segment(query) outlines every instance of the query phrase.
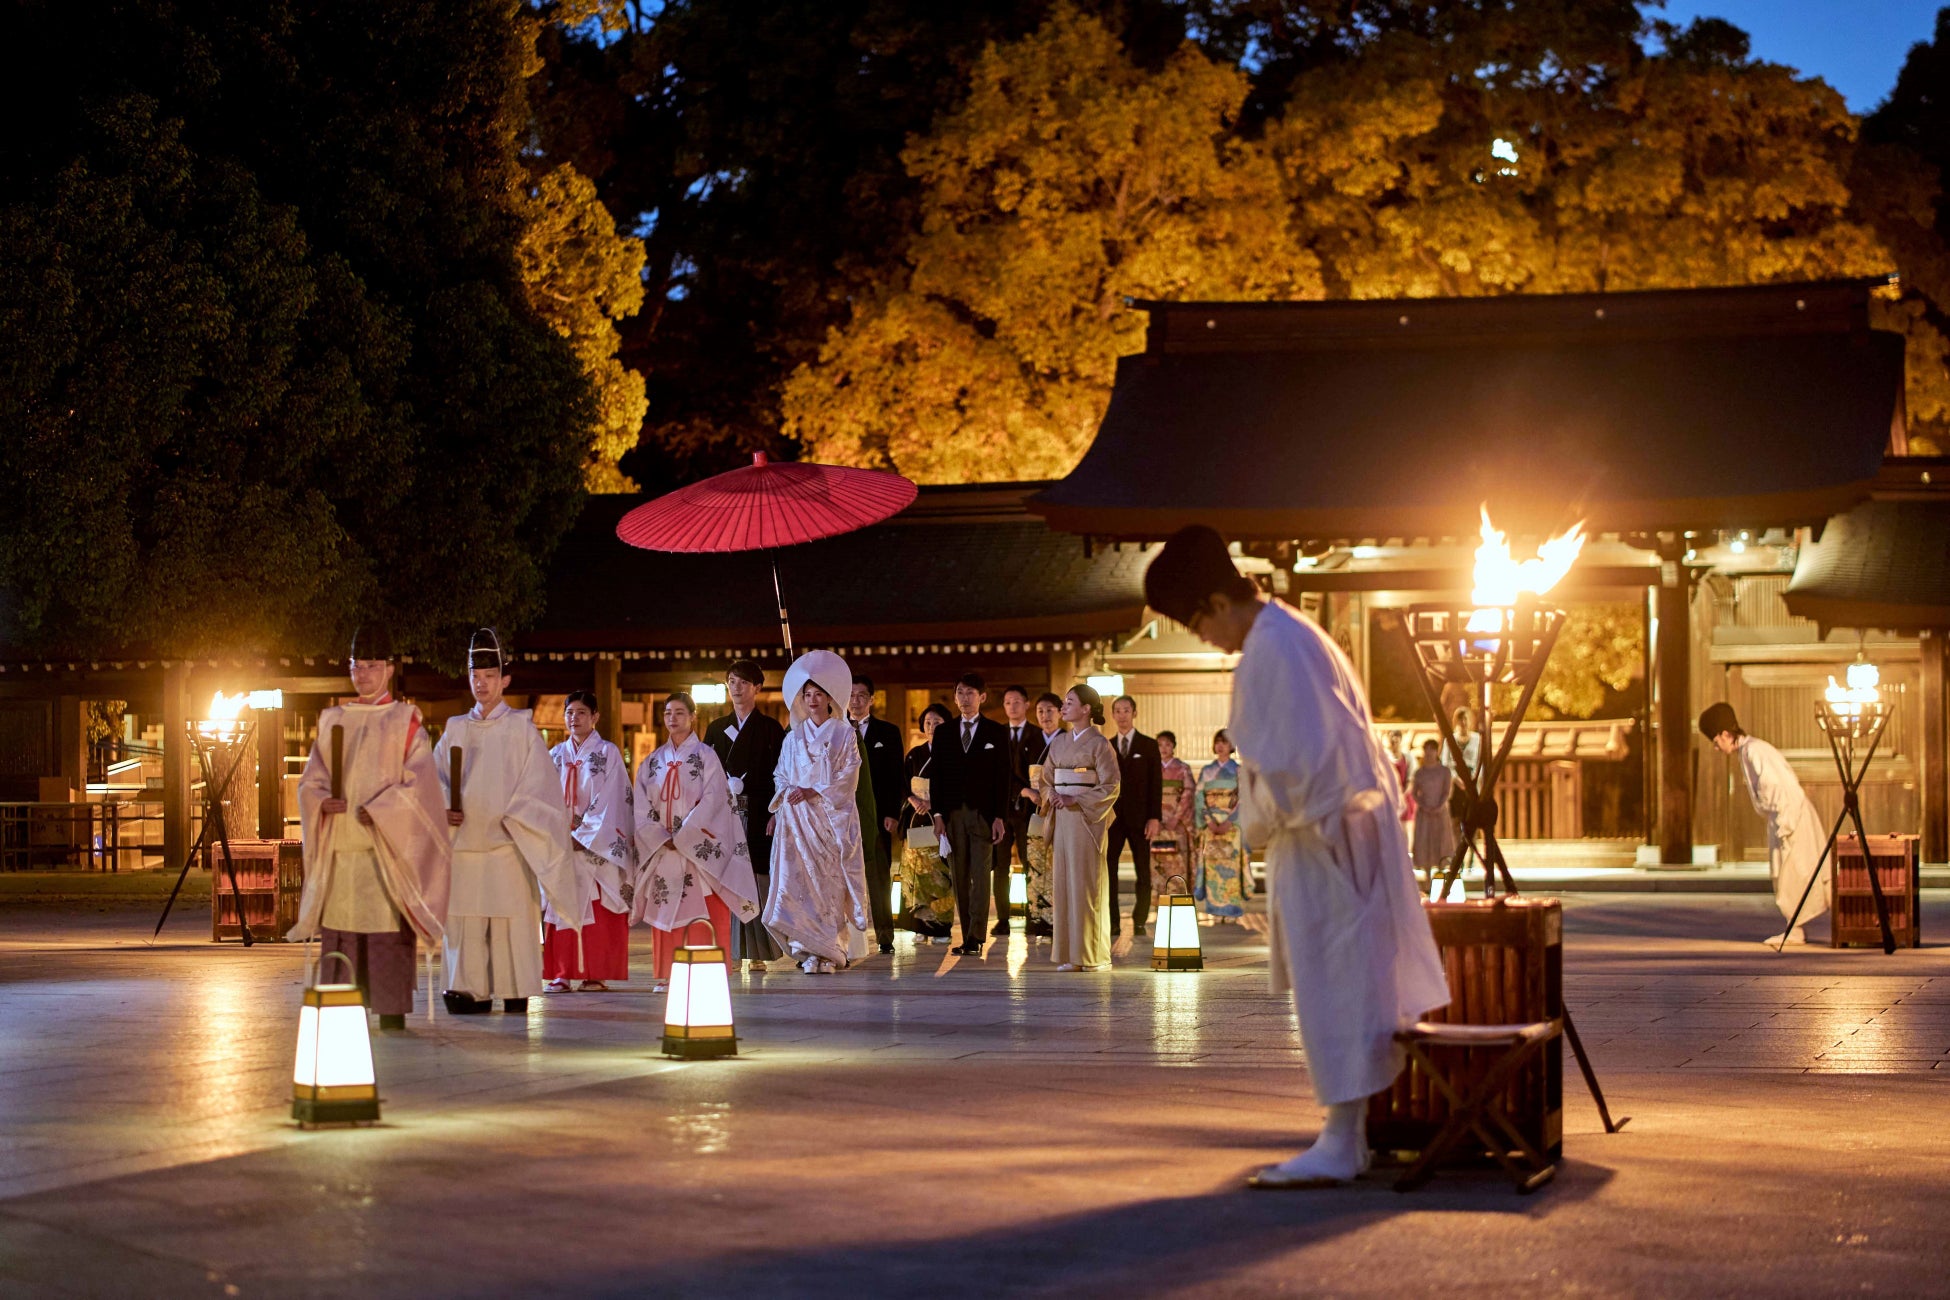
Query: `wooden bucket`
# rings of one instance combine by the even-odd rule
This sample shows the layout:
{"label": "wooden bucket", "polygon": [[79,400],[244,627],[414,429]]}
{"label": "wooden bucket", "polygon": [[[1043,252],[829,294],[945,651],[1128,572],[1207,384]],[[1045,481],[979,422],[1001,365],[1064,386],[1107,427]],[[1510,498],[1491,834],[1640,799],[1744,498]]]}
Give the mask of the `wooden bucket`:
{"label": "wooden bucket", "polygon": [[[1562,1016],[1562,909],[1558,899],[1517,898],[1425,904],[1451,988],[1451,1006],[1426,1017],[1438,1023],[1483,1024],[1535,1023]],[[1449,1116],[1449,1105],[1422,1070],[1411,1062],[1388,1089],[1370,1099],[1368,1141],[1378,1151],[1421,1151]],[[1516,1126],[1536,1147],[1555,1160],[1562,1153],[1563,1039],[1558,1037],[1512,1079],[1502,1104]],[[1438,1059],[1465,1093],[1501,1051],[1444,1051]]]}
{"label": "wooden bucket", "polygon": [[[1838,835],[1830,881],[1831,947],[1882,946],[1882,936],[1868,872],[1857,835]],[[1870,855],[1885,900],[1894,941],[1898,947],[1920,947],[1918,837],[1914,835],[1870,835]]]}

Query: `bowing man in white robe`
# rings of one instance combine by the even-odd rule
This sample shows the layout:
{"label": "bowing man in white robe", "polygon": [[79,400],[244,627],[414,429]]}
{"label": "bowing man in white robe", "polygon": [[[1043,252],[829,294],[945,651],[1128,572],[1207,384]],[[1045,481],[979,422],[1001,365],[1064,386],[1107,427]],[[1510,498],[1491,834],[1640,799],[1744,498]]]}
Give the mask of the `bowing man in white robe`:
{"label": "bowing man in white robe", "polygon": [[814,651],[800,657],[789,669],[783,684],[792,719],[775,772],[774,830],[770,895],[763,919],[768,929],[781,940],[808,973],[828,973],[848,963],[848,930],[866,932],[869,913],[863,842],[856,801],[856,784],[862,774],[857,735],[838,715],[851,690],[851,674],[842,657],[827,651]]}
{"label": "bowing man in white robe", "polygon": [[636,781],[636,847],[640,867],[634,889],[633,921],[650,923],[655,933],[655,978],[660,989],[670,976],[674,954],[693,923],[709,920],[715,945],[729,952],[735,925],[757,921],[761,907],[742,819],[729,793],[727,777],[715,752],[695,731],[695,706],[689,693],[675,691],[665,702],[663,713],[668,740],[639,766]]}
{"label": "bowing man in white robe", "polygon": [[1375,736],[1365,694],[1347,657],[1323,631],[1288,606],[1268,599],[1234,567],[1224,542],[1212,529],[1195,526],[1176,534],[1146,573],[1147,602],[1224,652],[1242,654],[1235,671],[1228,731],[1240,754],[1240,823],[1248,843],[1264,845],[1269,889],[1269,951],[1274,991],[1292,990],[1313,1089],[1327,1113],[1320,1138],[1306,1152],[1255,1175],[1258,1187],[1325,1187],[1352,1179],[1369,1166],[1364,1116],[1368,1097],[1390,1085],[1404,1062],[1394,1033],[1450,1000],[1449,990],[1400,828],[1400,795],[1391,764]]}
{"label": "bowing man in white robe", "polygon": [[[329,961],[320,972],[326,982],[350,979],[362,988],[383,1029],[403,1029],[412,1008],[416,944],[441,942],[447,906],[451,854],[442,793],[429,740],[416,707],[393,699],[391,649],[377,628],[365,627],[355,637],[348,663],[357,701],[321,711],[318,736],[298,785],[305,876],[296,923],[285,937],[294,942],[320,937],[322,954],[341,952],[349,965]],[[332,772],[333,731],[340,735],[340,773]],[[335,774],[342,793],[333,796]]]}
{"label": "bowing man in white robe", "polygon": [[[1828,882],[1833,863],[1824,857],[1828,835],[1787,760],[1774,745],[1743,733],[1732,707],[1722,702],[1710,706],[1701,716],[1700,729],[1719,751],[1736,759],[1744,775],[1754,808],[1768,822],[1770,863],[1776,901],[1784,919],[1793,918],[1805,892],[1807,899],[1792,930],[1764,940],[1771,945],[1806,942],[1805,925],[1828,909]],[[1819,869],[1821,878],[1809,889]]]}
{"label": "bowing man in white robe", "polygon": [[633,800],[629,767],[619,748],[595,731],[600,718],[593,692],[578,689],[565,698],[564,721],[569,737],[549,750],[560,781],[572,844],[571,857],[585,904],[579,932],[562,927],[552,909],[544,905],[544,972],[548,992],[567,991],[572,980],[580,980],[583,991],[607,991],[607,981],[629,979],[629,904],[625,893],[635,868]]}
{"label": "bowing man in white robe", "polygon": [[512,710],[502,698],[509,683],[508,658],[492,628],[476,631],[469,650],[470,685],[476,704],[469,713],[449,719],[434,753],[444,792],[451,798],[451,753],[462,751],[459,810],[447,814],[454,831],[452,878],[445,937],[446,1004],[453,1015],[486,1012],[494,998],[502,998],[506,1012],[525,1013],[528,998],[543,992],[541,897],[545,895],[560,928],[579,930],[586,907],[571,855],[568,815],[549,751],[528,710]]}

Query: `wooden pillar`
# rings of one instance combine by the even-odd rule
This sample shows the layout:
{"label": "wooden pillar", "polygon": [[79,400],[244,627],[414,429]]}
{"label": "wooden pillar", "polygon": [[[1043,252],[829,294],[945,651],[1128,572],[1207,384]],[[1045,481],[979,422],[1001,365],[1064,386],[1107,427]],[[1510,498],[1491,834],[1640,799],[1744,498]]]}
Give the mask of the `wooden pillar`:
{"label": "wooden pillar", "polygon": [[1075,650],[1051,650],[1048,655],[1050,690],[1061,698],[1070,688],[1084,680],[1086,669]]}
{"label": "wooden pillar", "polygon": [[258,835],[261,840],[281,840],[285,834],[283,800],[284,752],[284,710],[259,710],[254,714],[258,730]]}
{"label": "wooden pillar", "polygon": [[598,731],[603,738],[622,747],[622,694],[620,682],[620,658],[613,656],[601,656],[595,659],[594,693],[596,697],[599,716]]}
{"label": "wooden pillar", "polygon": [[190,667],[185,661],[163,668],[162,677],[164,848],[166,870],[181,870],[190,849],[192,755],[188,727],[191,720]]}
{"label": "wooden pillar", "polygon": [[1690,580],[1683,563],[1684,539],[1660,540],[1661,577],[1655,596],[1658,627],[1656,658],[1659,694],[1657,723],[1660,782],[1659,820],[1660,862],[1667,865],[1690,865],[1693,860],[1693,724],[1690,674],[1691,656]]}
{"label": "wooden pillar", "polygon": [[1950,753],[1946,753],[1946,657],[1950,655],[1950,635],[1943,630],[1926,630],[1920,635],[1921,784],[1921,857],[1924,862],[1941,863],[1950,860]]}
{"label": "wooden pillar", "polygon": [[70,799],[85,801],[88,770],[88,724],[86,700],[76,696],[61,696],[58,701],[56,723],[57,762],[55,773],[68,785]]}

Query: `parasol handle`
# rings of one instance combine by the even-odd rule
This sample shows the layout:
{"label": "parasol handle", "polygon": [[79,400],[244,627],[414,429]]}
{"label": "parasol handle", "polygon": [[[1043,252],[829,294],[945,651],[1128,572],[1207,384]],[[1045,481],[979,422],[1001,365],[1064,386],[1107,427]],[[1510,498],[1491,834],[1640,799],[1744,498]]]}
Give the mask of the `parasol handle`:
{"label": "parasol handle", "polygon": [[785,650],[789,658],[793,653],[792,639],[788,614],[782,591],[775,551],[769,553],[775,589],[775,593]]}

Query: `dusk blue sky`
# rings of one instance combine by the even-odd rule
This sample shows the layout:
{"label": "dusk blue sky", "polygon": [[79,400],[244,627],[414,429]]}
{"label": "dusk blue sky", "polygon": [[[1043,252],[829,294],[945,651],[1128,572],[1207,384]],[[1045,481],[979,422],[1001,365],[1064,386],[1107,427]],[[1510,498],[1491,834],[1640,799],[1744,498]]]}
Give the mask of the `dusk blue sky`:
{"label": "dusk blue sky", "polygon": [[1930,38],[1942,0],[1668,0],[1663,17],[1682,26],[1698,16],[1722,17],[1747,31],[1752,38],[1752,53],[1758,58],[1795,67],[1805,73],[1818,75],[1841,92],[1852,110],[1862,114],[1875,108],[1889,93],[1911,45]]}

